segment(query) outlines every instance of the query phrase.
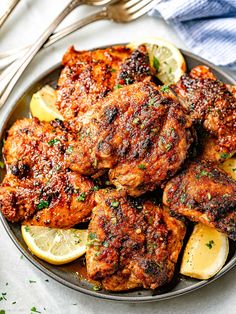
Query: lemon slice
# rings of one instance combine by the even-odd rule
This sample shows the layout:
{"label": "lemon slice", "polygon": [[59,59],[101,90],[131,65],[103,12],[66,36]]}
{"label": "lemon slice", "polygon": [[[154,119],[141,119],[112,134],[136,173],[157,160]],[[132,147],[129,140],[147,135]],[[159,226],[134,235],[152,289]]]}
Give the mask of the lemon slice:
{"label": "lemon slice", "polygon": [[87,230],[69,229],[62,229],[50,228],[38,226],[32,226],[22,225],[21,229],[23,238],[27,245],[30,251],[39,258],[48,262],[55,265],[59,265],[68,263],[78,258],[86,253],[87,234],[88,234]]}
{"label": "lemon slice", "polygon": [[56,91],[52,88],[47,85],[37,92],[37,93],[33,94],[30,104],[30,109],[33,117],[37,117],[39,120],[44,121],[49,121],[53,120],[57,118],[58,119],[63,120],[63,117],[57,109],[55,105],[56,101]]}
{"label": "lemon slice", "polygon": [[184,275],[199,279],[208,279],[218,273],[225,263],[228,255],[229,249],[229,242],[227,236],[224,234],[219,232],[213,228],[207,226],[200,223],[195,226],[193,232],[188,242],[184,251],[182,262],[180,270],[180,273]]}
{"label": "lemon slice", "polygon": [[222,164],[219,166],[226,172],[235,180],[236,180],[236,158],[231,158],[227,160]]}
{"label": "lemon slice", "polygon": [[186,63],[183,56],[178,48],[171,43],[161,38],[151,37],[147,37],[136,41],[128,45],[128,46],[134,49],[141,44],[145,44],[147,48],[149,53],[150,63],[152,67],[156,69],[156,75],[161,82],[166,85],[176,83],[185,72],[186,70]]}

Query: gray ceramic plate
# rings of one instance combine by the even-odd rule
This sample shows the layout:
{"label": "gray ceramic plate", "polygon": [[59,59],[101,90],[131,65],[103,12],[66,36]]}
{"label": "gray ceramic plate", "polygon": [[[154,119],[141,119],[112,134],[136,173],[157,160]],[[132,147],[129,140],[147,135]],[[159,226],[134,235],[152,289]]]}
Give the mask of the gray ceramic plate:
{"label": "gray ceramic plate", "polygon": [[[64,285],[83,293],[96,297],[109,300],[113,300],[125,302],[141,302],[156,301],[176,297],[195,290],[208,284],[220,277],[232,268],[236,263],[236,244],[231,243],[231,250],[230,255],[226,264],[220,272],[216,276],[209,280],[201,281],[177,275],[173,283],[167,287],[159,291],[141,290],[119,293],[112,293],[105,291],[94,291],[92,285],[85,280],[79,278],[75,271],[78,263],[81,264],[81,261],[77,261],[68,265],[60,266],[54,266],[40,260],[29,252],[22,238],[19,225],[12,224],[6,221],[4,217],[1,215],[2,222],[7,232],[17,247],[34,265],[46,274]],[[5,117],[0,126],[1,143],[4,136],[5,131],[18,119],[29,116],[29,105],[32,94],[39,90],[42,87],[47,84],[55,87],[61,70],[61,66],[57,65],[47,71],[33,82],[29,86],[20,99],[15,103],[9,104],[4,114]],[[199,64],[208,65],[213,71],[219,79],[226,83],[232,84],[236,83],[230,76],[206,61],[188,52],[182,51],[187,63],[188,70]],[[3,170],[0,175],[1,181],[4,175]]]}

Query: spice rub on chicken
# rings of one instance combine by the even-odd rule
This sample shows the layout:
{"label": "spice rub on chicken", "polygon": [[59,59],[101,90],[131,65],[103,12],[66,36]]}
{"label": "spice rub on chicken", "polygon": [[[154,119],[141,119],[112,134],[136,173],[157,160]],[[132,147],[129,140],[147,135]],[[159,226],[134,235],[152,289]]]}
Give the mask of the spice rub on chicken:
{"label": "spice rub on chicken", "polygon": [[197,66],[191,70],[189,74],[182,76],[178,83],[172,87],[179,97],[184,107],[189,111],[191,118],[195,123],[200,124],[207,133],[207,138],[202,139],[203,151],[203,159],[214,161],[223,160],[236,152],[236,103],[235,90],[217,79],[207,66]]}
{"label": "spice rub on chicken", "polygon": [[169,181],[165,188],[163,198],[163,203],[170,208],[171,213],[174,215],[184,216],[193,221],[200,222],[215,228],[222,232],[227,234],[231,239],[236,240],[236,182],[232,179],[222,170],[208,162],[198,161],[194,161],[187,166],[185,170]]}
{"label": "spice rub on chicken", "polygon": [[90,51],[76,51],[73,47],[69,48],[63,58],[62,63],[64,67],[59,78],[57,96],[58,94],[57,106],[65,119],[70,119],[80,114],[85,112],[95,103],[107,95],[112,91],[122,86],[131,84],[146,79],[150,79],[151,73],[148,54],[145,46],[141,46],[134,50],[125,46],[115,46],[109,48]]}
{"label": "spice rub on chicken", "polygon": [[90,278],[101,281],[106,290],[115,291],[120,291],[142,287],[149,289],[154,289],[170,282],[173,276],[176,264],[185,234],[185,227],[184,223],[170,216],[167,210],[162,208],[151,201],[138,198],[134,199],[126,196],[121,191],[105,189],[96,192],[95,198],[97,205],[93,210],[92,219],[89,226],[88,243],[86,255],[87,272]]}
{"label": "spice rub on chicken", "polygon": [[25,221],[29,224],[40,225],[59,228],[66,228],[71,227],[89,218],[94,204],[93,182],[85,177],[66,169],[64,159],[65,154],[67,154],[69,149],[67,145],[67,131],[65,126],[62,121],[54,121],[50,123],[42,122],[35,118],[29,119],[18,120],[8,132],[8,136],[3,151],[6,163],[7,173],[0,187],[0,209],[8,220],[12,222]]}
{"label": "spice rub on chicken", "polygon": [[77,130],[75,137],[71,142],[72,149],[71,154],[67,156],[68,166],[73,170],[86,175],[99,175],[102,171],[109,169],[109,176],[111,181],[117,188],[122,189],[132,196],[137,196],[154,189],[175,174],[186,158],[192,140],[191,129],[191,122],[180,105],[167,93],[163,93],[151,82],[140,82],[121,88],[93,106],[94,107],[77,120],[78,126],[71,128]]}

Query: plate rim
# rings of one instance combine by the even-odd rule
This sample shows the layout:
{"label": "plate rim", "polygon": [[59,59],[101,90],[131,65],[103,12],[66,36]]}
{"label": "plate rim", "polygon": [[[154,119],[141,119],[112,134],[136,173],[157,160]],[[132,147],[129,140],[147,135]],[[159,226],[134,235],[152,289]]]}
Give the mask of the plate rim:
{"label": "plate rim", "polygon": [[[220,272],[212,278],[208,280],[197,281],[190,287],[186,287],[180,290],[174,291],[169,291],[162,294],[147,296],[129,296],[127,297],[114,294],[103,294],[98,291],[92,291],[72,283],[49,270],[43,265],[39,263],[35,257],[23,247],[22,247],[17,238],[11,229],[10,225],[1,212],[0,217],[4,228],[12,241],[19,250],[32,264],[46,275],[67,287],[87,295],[105,300],[127,303],[144,303],[165,300],[180,296],[192,292],[205,286],[215,281],[233,268],[236,264],[236,256],[226,264]],[[4,130],[9,119],[19,102],[30,88],[32,86],[52,72],[61,67],[61,63],[57,63],[52,66],[48,67],[33,80],[26,85],[17,100],[11,99],[13,101],[5,103],[6,109],[3,108],[3,115],[0,122],[0,137],[2,137]],[[186,50],[180,49],[181,53],[185,56],[189,57],[208,66],[215,71],[219,73],[224,77],[232,84],[236,84],[236,80],[228,73],[224,70],[216,66],[210,62]],[[88,50],[102,49],[117,45],[118,44],[111,44],[109,45],[105,45],[94,48]],[[121,43],[120,45],[126,45]]]}

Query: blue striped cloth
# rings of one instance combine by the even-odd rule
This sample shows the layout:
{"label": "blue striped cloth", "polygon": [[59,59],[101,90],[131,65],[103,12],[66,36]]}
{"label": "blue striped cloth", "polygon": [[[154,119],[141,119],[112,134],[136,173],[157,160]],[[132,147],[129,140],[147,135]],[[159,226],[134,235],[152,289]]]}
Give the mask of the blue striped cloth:
{"label": "blue striped cloth", "polygon": [[174,27],[178,34],[190,49],[190,50],[217,65],[227,67],[233,70],[236,70],[236,0],[162,0],[150,14],[157,17],[161,17],[169,24]]}

